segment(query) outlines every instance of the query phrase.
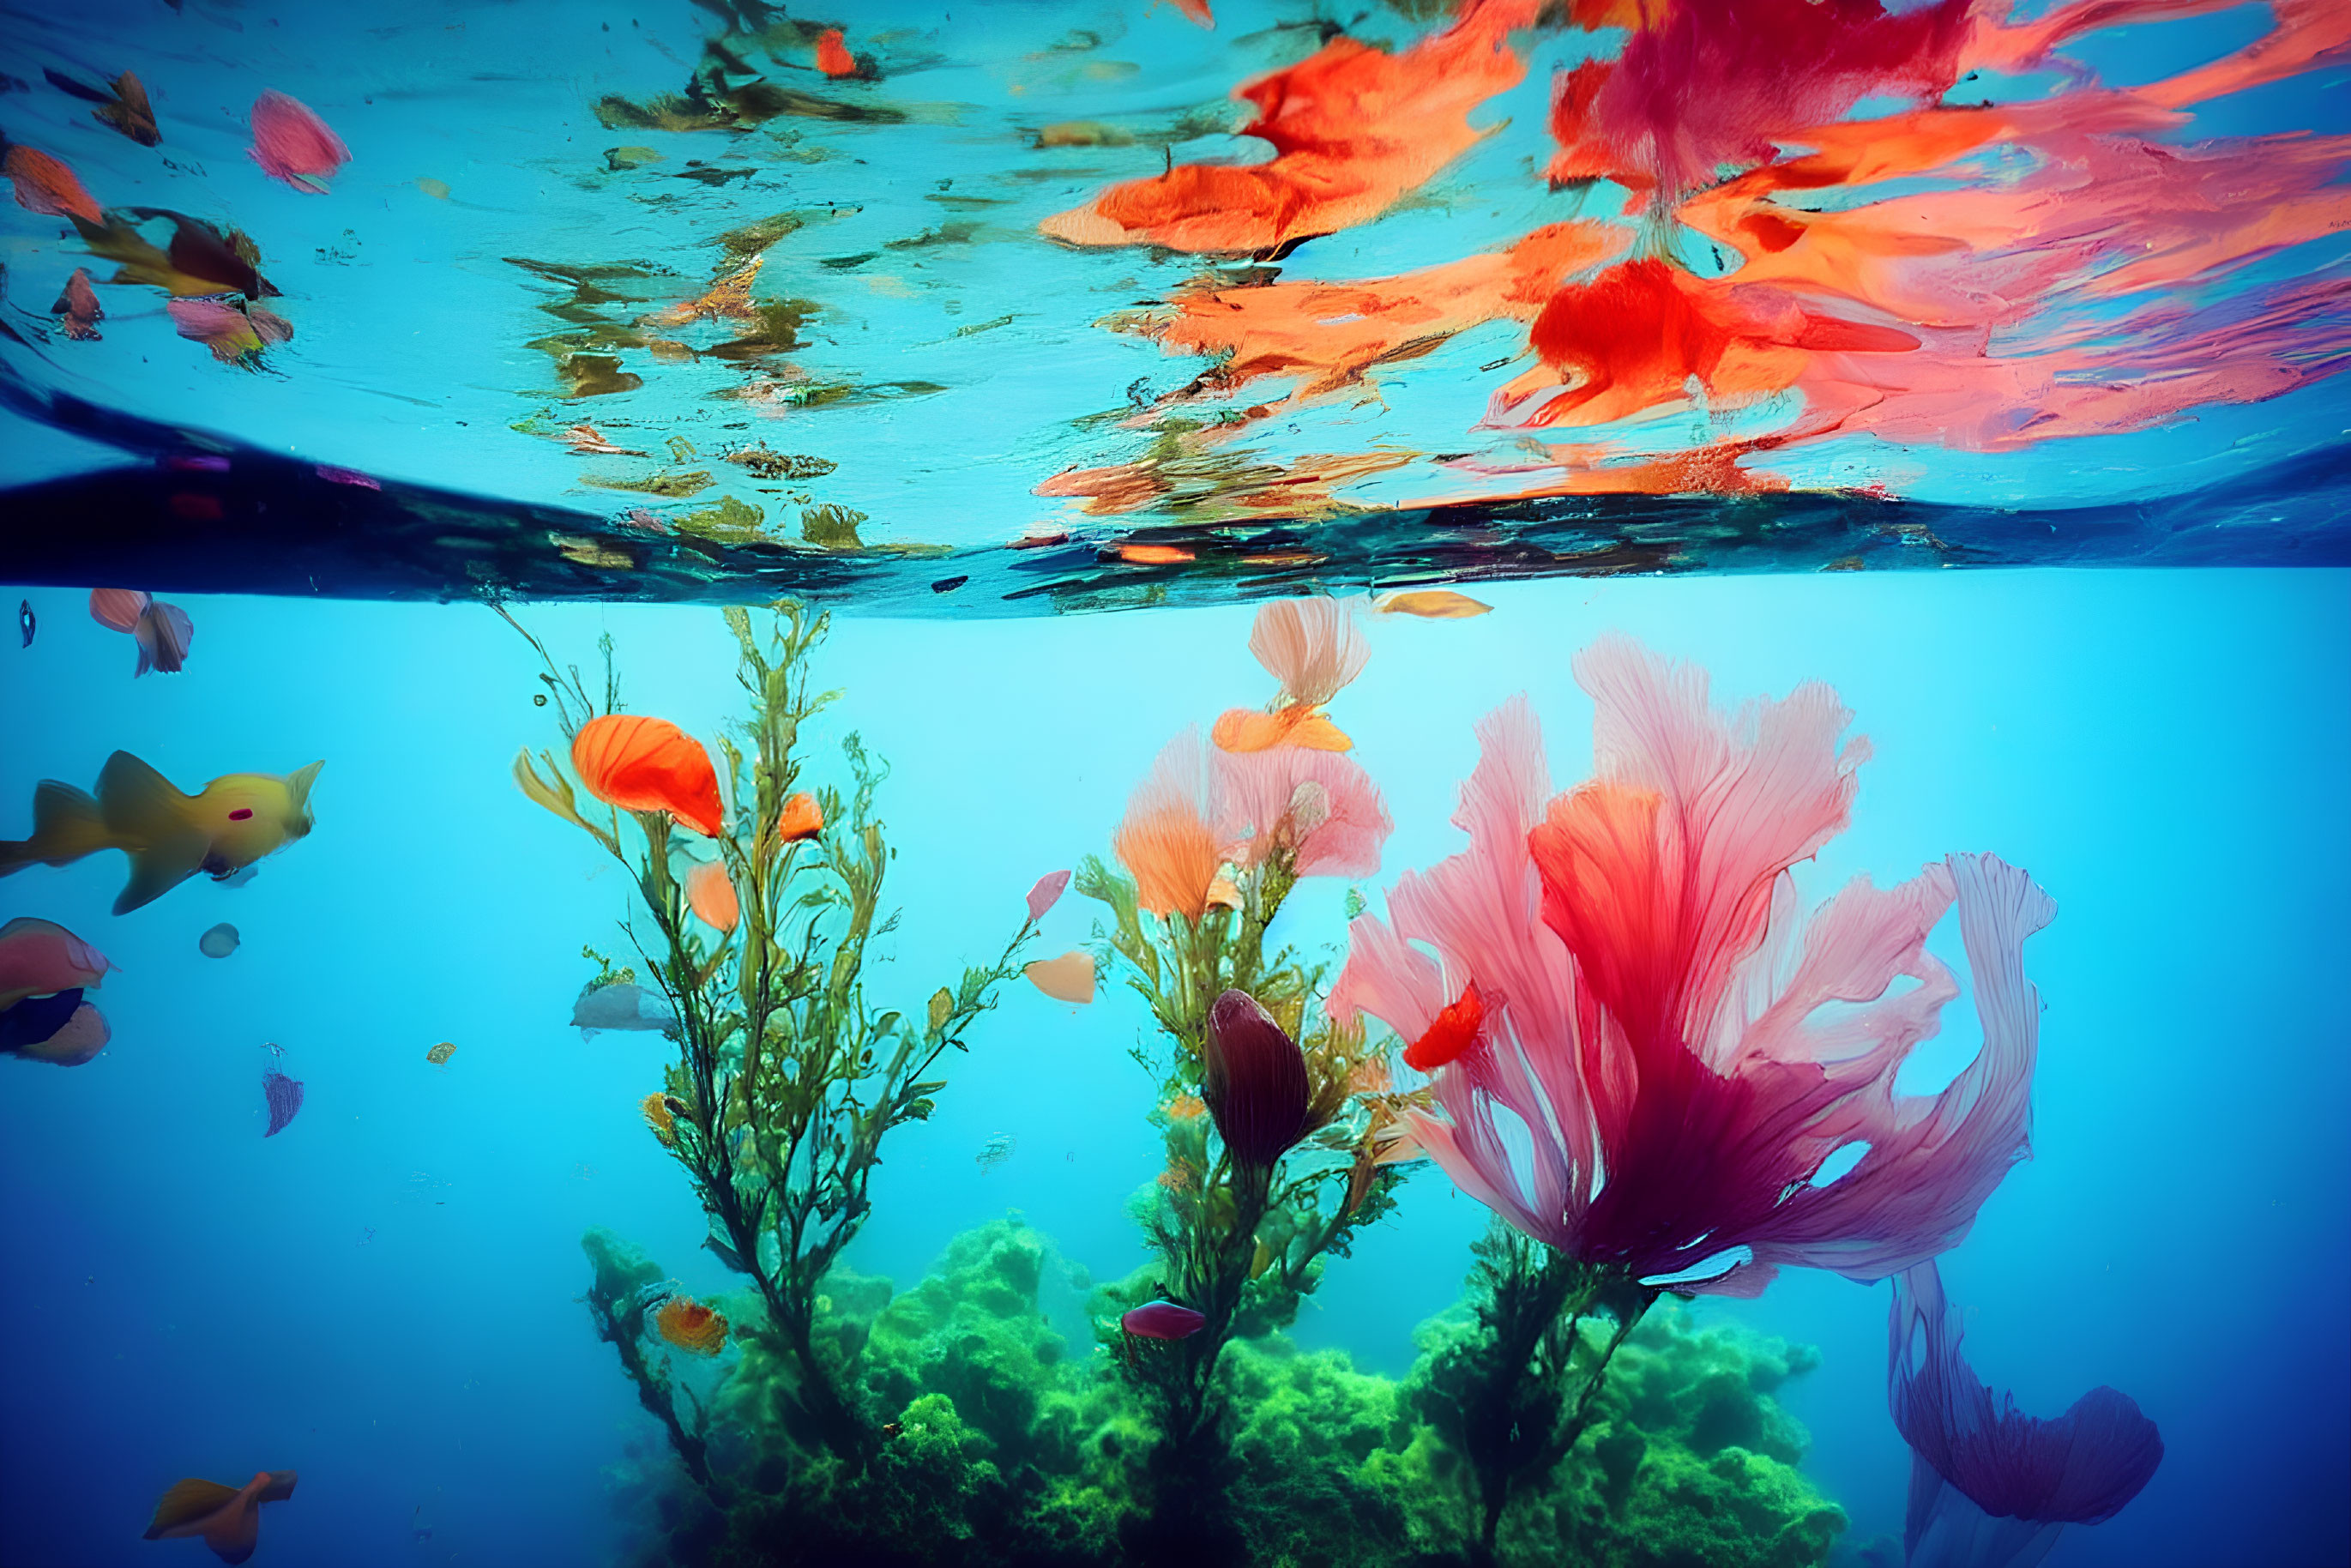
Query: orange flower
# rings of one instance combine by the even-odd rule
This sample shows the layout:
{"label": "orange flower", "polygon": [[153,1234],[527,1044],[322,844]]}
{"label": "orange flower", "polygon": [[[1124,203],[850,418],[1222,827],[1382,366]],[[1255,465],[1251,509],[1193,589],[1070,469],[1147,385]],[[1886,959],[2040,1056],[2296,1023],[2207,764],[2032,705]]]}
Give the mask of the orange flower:
{"label": "orange flower", "polygon": [[675,1147],[674,1116],[667,1103],[667,1097],[659,1092],[647,1095],[642,1103],[641,1109],[644,1121],[665,1147]]}
{"label": "orange flower", "polygon": [[655,1323],[662,1337],[673,1344],[697,1355],[716,1355],[725,1347],[729,1323],[721,1314],[689,1297],[672,1297],[658,1312]]}
{"label": "orange flower", "polygon": [[1224,858],[1217,833],[1207,821],[1206,760],[1196,731],[1188,731],[1166,747],[1150,775],[1131,797],[1127,815],[1113,836],[1113,852],[1136,882],[1140,907],[1159,915],[1180,915],[1196,922],[1203,915]]}
{"label": "orange flower", "polygon": [[590,720],[574,736],[572,763],[589,792],[606,803],[630,810],[668,812],[684,826],[709,837],[721,833],[723,814],[715,770],[703,747],[669,721],[638,715],[607,715]]}
{"label": "orange flower", "polygon": [[1178,1161],[1166,1167],[1157,1177],[1158,1185],[1170,1191],[1179,1193],[1191,1191],[1197,1186],[1198,1172],[1191,1164]]}
{"label": "orange flower", "polygon": [[1189,1120],[1205,1113],[1205,1103],[1197,1095],[1177,1095],[1167,1103],[1165,1108],[1166,1114],[1173,1120]]}

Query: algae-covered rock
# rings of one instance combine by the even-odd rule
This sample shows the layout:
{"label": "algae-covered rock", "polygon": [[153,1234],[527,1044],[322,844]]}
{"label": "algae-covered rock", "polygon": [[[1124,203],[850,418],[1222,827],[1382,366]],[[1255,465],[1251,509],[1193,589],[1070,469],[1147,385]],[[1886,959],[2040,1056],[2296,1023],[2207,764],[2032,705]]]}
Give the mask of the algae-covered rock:
{"label": "algae-covered rock", "polygon": [[[1089,1568],[1158,1562],[1148,1540],[1155,1430],[1111,1358],[1122,1353],[1113,1310],[1155,1286],[1147,1269],[1096,1291],[1090,1304],[1104,1343],[1075,1348],[1046,1320],[1040,1294],[1061,1266],[1046,1239],[1013,1215],[956,1238],[929,1276],[906,1291],[839,1267],[824,1280],[818,1337],[852,1375],[884,1437],[862,1471],[790,1426],[792,1360],[758,1330],[756,1301],[738,1295],[726,1306],[743,1332],[739,1362],[712,1404],[711,1449],[721,1513],[674,1499],[663,1504],[669,1561],[744,1568],[792,1564]],[[1727,1326],[1700,1326],[1689,1308],[1656,1306],[1618,1350],[1577,1445],[1544,1483],[1514,1499],[1496,1540],[1497,1563],[1604,1568],[1818,1568],[1846,1521],[1797,1469],[1808,1436],[1772,1395],[1817,1362],[1815,1353]],[[1304,1351],[1280,1333],[1231,1345],[1221,1371],[1230,1413],[1229,1541],[1251,1568],[1467,1568],[1479,1510],[1467,1462],[1426,1413],[1428,1379],[1479,1327],[1466,1303],[1421,1326],[1416,1366],[1403,1381],[1358,1370],[1343,1351]],[[601,1288],[641,1289],[652,1266],[605,1237],[590,1242]],[[1586,1351],[1595,1350],[1610,1325],[1585,1325]]]}

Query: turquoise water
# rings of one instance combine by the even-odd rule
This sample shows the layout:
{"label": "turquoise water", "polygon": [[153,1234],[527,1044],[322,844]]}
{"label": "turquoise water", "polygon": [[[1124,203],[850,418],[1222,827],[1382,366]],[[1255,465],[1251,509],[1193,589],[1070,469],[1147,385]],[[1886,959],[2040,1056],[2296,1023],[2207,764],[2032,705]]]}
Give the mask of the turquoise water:
{"label": "turquoise water", "polygon": [[[6,1387],[5,1563],[66,1565],[198,1558],[194,1544],[137,1542],[152,1498],[174,1477],[299,1467],[301,1491],[265,1513],[263,1562],[632,1562],[658,1493],[687,1485],[581,1308],[583,1229],[611,1227],[700,1294],[729,1289],[692,1197],[636,1111],[667,1049],[658,1034],[578,1034],[568,1010],[629,899],[618,872],[509,782],[512,751],[549,736],[528,648],[486,610],[191,597],[196,640],[183,674],[131,680],[130,640],[91,623],[76,595],[33,591],[39,637],[5,660],[12,733],[0,788],[16,833],[36,779],[89,779],[109,749],[129,747],[180,783],[323,759],[313,831],[235,889],[199,880],[118,918],[119,856],[11,877],[5,908],[63,922],[121,966],[99,992],[114,1043],[82,1070],[10,1062],[6,1329],[24,1350]],[[1574,651],[1611,627],[1711,668],[1723,698],[1833,682],[1874,744],[1849,831],[1798,876],[1809,893],[1867,868],[1885,881],[1952,848],[1995,847],[2055,894],[2060,916],[2026,951],[2047,1006],[2032,1146],[1945,1266],[1978,1371],[2046,1416],[2096,1382],[2129,1392],[2161,1426],[2167,1455],[2147,1491],[2109,1524],[2067,1531],[2053,1563],[2289,1563],[2341,1560],[2346,1361],[2338,1319],[2346,1170],[2334,1112],[2347,1082],[2325,975],[2343,943],[2349,586],[2340,573],[2012,573],[1531,585],[1489,591],[1494,613],[1464,622],[1382,619],[1367,670],[1337,705],[1397,824],[1370,891],[1458,847],[1447,821],[1478,716],[1522,690],[1543,719],[1556,780],[1588,766],[1590,706],[1567,674]],[[819,746],[853,727],[893,768],[881,807],[898,849],[889,892],[905,915],[872,983],[907,1006],[1007,930],[1033,877],[1102,850],[1132,785],[1167,737],[1260,691],[1242,608],[979,624],[840,618],[818,658],[820,680],[846,689]],[[1015,983],[975,1030],[930,1122],[893,1133],[852,1266],[910,1288],[956,1235],[1017,1210],[1052,1247],[1042,1305],[1082,1360],[1092,1338],[1068,1266],[1109,1281],[1144,1260],[1123,1204],[1160,1166],[1149,1079],[1125,1055],[1148,1021],[1117,988],[1075,1009]],[[1820,1347],[1783,1399],[1812,1436],[1802,1469],[1851,1519],[1845,1548],[1900,1532],[1906,1455],[1883,1403],[1885,1291],[1799,1270],[1755,1302],[1702,1301],[1698,1316]],[[1411,1366],[1413,1326],[1455,1300],[1483,1213],[1425,1163],[1298,1320],[1296,1340],[1395,1377]],[[565,660],[611,634],[632,706],[711,735],[737,705],[725,632],[711,611],[544,605],[520,613]],[[1304,944],[1339,941],[1341,886],[1311,883],[1281,918]],[[266,1142],[259,1073],[274,1061],[308,1086],[300,1117]],[[1913,1066],[1929,1089],[1974,1043],[1962,1014]],[[1072,895],[1046,917],[1048,951],[1081,940],[1093,908]],[[226,960],[200,956],[196,937],[225,919],[245,940]],[[1013,1152],[985,1172],[975,1157],[999,1133]]]}
{"label": "turquoise water", "polygon": [[[306,6],[110,0],[0,12],[0,593],[23,607],[0,665],[1,1210],[0,1568],[196,1563],[658,1568],[2312,1568],[2351,1562],[2346,1035],[2332,981],[2351,933],[2351,14],[2333,0],[2043,5],[1990,0],[1202,0],[866,5],[822,17],[750,0]],[[726,617],[785,601],[827,613],[789,782],[709,795],[693,770],[760,714]],[[1487,724],[1500,770],[1526,698],[1550,783],[1474,845],[1456,814]],[[1803,930],[1832,984],[1776,1013],[1801,917],[1862,874],[1910,893]],[[652,791],[597,765],[624,715],[671,724],[674,780]],[[861,924],[853,762],[874,757],[886,874]],[[1891,1078],[1868,1053],[1949,970],[1957,993]],[[176,846],[186,879],[119,915],[126,848]],[[1870,751],[1842,832],[1835,753],[1816,682]],[[804,947],[760,900],[788,865],[821,896]],[[1250,646],[1282,625],[1358,677],[1317,681]],[[287,775],[319,762],[307,832],[286,842]],[[1340,873],[1290,875],[1349,831],[1378,847]],[[111,1040],[69,1068],[50,1059],[103,1014]],[[648,1006],[675,1029],[580,1029]]]}

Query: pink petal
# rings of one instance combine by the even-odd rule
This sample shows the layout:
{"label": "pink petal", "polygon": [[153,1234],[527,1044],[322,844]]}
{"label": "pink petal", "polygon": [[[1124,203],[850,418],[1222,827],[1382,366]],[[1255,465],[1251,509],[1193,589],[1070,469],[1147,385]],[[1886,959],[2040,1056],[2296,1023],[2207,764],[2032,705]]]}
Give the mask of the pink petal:
{"label": "pink petal", "polygon": [[1028,918],[1032,924],[1040,920],[1056,904],[1071,880],[1071,873],[1066,869],[1049,873],[1039,880],[1027,895]]}

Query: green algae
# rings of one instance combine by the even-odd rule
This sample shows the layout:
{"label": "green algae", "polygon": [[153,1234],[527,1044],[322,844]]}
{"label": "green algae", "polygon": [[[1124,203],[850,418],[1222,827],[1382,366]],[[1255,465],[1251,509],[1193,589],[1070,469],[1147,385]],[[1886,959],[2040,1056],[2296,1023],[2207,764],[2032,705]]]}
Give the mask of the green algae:
{"label": "green algae", "polygon": [[[716,1482],[706,1494],[684,1485],[660,1507],[660,1546],[647,1561],[729,1568],[852,1563],[921,1568],[1098,1568],[1169,1559],[1155,1501],[1160,1436],[1151,1412],[1108,1348],[1074,1343],[1048,1321],[1042,1298],[1064,1266],[1044,1237],[1013,1215],[956,1238],[931,1274],[905,1291],[837,1265],[819,1302],[819,1324],[838,1348],[855,1346],[859,1399],[885,1419],[887,1437],[862,1464],[828,1450],[799,1422],[792,1357],[755,1328],[707,1408],[707,1448]],[[1668,1301],[1626,1334],[1573,1446],[1504,1516],[1492,1560],[1508,1564],[1588,1563],[1593,1568],[1817,1568],[1846,1522],[1798,1469],[1809,1437],[1773,1396],[1818,1363],[1813,1351],[1701,1321],[1693,1310]],[[1460,1568],[1478,1561],[1480,1505],[1468,1457],[1425,1412],[1447,1366],[1487,1333],[1473,1296],[1418,1328],[1416,1363],[1402,1380],[1359,1370],[1344,1351],[1306,1351],[1279,1332],[1231,1343],[1220,1360],[1218,1381],[1229,1411],[1223,1545],[1195,1563],[1290,1568]],[[1596,1354],[1614,1325],[1589,1318],[1577,1328],[1586,1355]],[[1095,1317],[1130,1291],[1124,1281],[1093,1294]],[[747,1292],[727,1310],[758,1311]]]}

